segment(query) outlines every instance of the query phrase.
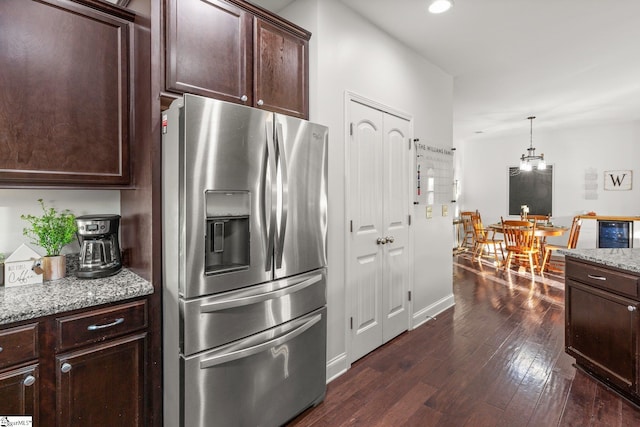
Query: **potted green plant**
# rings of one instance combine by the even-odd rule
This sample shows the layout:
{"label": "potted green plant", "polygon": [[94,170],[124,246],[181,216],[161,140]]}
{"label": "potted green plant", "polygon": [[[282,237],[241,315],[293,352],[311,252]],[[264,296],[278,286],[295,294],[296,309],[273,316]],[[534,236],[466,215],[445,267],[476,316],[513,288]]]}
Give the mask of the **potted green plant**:
{"label": "potted green plant", "polygon": [[65,277],[66,273],[66,257],[60,253],[63,247],[72,242],[77,230],[77,226],[75,221],[75,217],[68,209],[60,212],[51,207],[47,208],[42,199],[38,199],[43,211],[42,216],[28,215],[21,215],[21,219],[27,221],[31,226],[23,229],[23,234],[31,239],[31,243],[42,247],[46,253],[42,260],[42,267],[44,271],[44,280],[56,280]]}

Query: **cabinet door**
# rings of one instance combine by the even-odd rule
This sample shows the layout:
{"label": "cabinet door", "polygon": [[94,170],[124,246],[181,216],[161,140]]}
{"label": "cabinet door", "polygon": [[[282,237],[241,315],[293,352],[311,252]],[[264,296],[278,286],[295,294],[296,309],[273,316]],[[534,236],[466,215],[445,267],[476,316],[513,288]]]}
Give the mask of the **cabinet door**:
{"label": "cabinet door", "polygon": [[56,356],[56,375],[57,425],[61,427],[90,426],[145,426],[144,411],[144,394],[145,372],[144,366],[146,333],[110,341],[83,350]]}
{"label": "cabinet door", "polygon": [[167,0],[166,43],[166,90],[182,93],[186,92],[223,100],[251,105],[252,101],[251,86],[252,65],[251,46],[252,16],[242,9],[221,0]]}
{"label": "cabinet door", "polygon": [[567,280],[565,345],[567,353],[575,357],[578,363],[626,391],[638,394],[637,370],[638,366],[638,310],[640,303],[605,291],[593,288],[571,280]]}
{"label": "cabinet door", "polygon": [[132,24],[125,20],[107,15],[74,2],[53,0],[2,0],[0,15],[0,119],[0,183],[14,185],[27,184],[127,184],[129,180],[130,98],[129,77]]}
{"label": "cabinet door", "polygon": [[306,119],[308,118],[308,41],[295,36],[259,18],[255,18],[254,35],[254,105],[264,109]]}
{"label": "cabinet door", "polygon": [[38,413],[39,407],[38,402],[39,396],[38,389],[39,385],[38,376],[38,365],[36,364],[5,372],[0,374],[0,415],[31,415],[34,427],[38,425]]}

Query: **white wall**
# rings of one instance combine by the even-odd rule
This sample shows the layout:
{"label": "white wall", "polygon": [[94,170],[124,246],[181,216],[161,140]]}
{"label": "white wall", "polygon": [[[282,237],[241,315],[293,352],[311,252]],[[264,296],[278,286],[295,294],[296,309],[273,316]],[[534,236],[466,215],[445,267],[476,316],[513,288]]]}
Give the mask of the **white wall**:
{"label": "white wall", "polygon": [[[553,131],[537,130],[534,122],[533,145],[538,153],[544,153],[546,161],[554,166],[553,222],[569,226],[574,215],[593,211],[600,215],[640,216],[640,187],[638,183],[640,171],[640,122],[603,126],[596,126]],[[508,166],[518,166],[518,159],[529,145],[529,130],[523,120],[523,134],[514,136],[498,138],[485,137],[481,140],[460,143],[456,155],[462,155],[461,177],[462,194],[460,204],[465,210],[479,210],[485,223],[500,221],[500,216],[506,216],[508,209]],[[632,170],[635,176],[631,191],[604,191],[604,172],[612,170]],[[585,172],[589,169],[596,169],[598,176],[597,200],[585,199]],[[595,243],[595,236],[588,235],[589,225],[585,224],[578,243],[591,239]]]}
{"label": "white wall", "polygon": [[[451,77],[368,22],[336,0],[299,0],[278,14],[313,32],[310,49],[310,100],[311,120],[325,124],[330,127],[329,160],[329,233],[328,335],[328,376],[331,377],[347,369],[348,329],[346,300],[348,284],[344,283],[345,273],[345,241],[348,232],[345,215],[345,140],[346,130],[344,105],[345,92],[351,92],[411,115],[413,119],[414,136],[420,139],[421,143],[443,147],[452,147],[452,98],[453,82]],[[452,285],[452,217],[440,217],[441,206],[434,207],[434,218],[426,220],[424,206],[413,208],[414,280],[412,311],[412,324],[416,325],[453,304]]]}
{"label": "white wall", "polygon": [[[42,199],[47,207],[52,207],[60,211],[68,209],[76,216],[91,214],[120,214],[120,192],[116,190],[80,190],[18,189],[0,189],[0,252],[9,255],[22,243],[26,243],[39,253],[44,254],[42,249],[29,243],[29,239],[23,235],[22,229],[29,224],[19,217],[23,214],[41,215],[42,210],[37,200]],[[77,243],[63,248],[63,253],[75,252],[80,251]]]}

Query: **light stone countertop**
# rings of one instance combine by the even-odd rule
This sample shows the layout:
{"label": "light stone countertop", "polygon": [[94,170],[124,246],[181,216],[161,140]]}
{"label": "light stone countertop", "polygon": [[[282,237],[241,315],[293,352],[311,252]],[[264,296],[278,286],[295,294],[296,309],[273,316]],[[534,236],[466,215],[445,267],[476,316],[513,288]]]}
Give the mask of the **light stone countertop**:
{"label": "light stone countertop", "polygon": [[62,279],[38,284],[13,287],[0,287],[0,326],[20,321],[34,319],[58,313],[126,300],[151,294],[155,291],[151,283],[129,270],[123,269],[116,275],[104,278],[92,279],[79,279],[72,275]]}
{"label": "light stone countertop", "polygon": [[607,266],[621,269],[636,273],[640,273],[640,249],[624,248],[602,248],[598,249],[562,249],[557,251],[559,253],[582,260],[598,263]]}

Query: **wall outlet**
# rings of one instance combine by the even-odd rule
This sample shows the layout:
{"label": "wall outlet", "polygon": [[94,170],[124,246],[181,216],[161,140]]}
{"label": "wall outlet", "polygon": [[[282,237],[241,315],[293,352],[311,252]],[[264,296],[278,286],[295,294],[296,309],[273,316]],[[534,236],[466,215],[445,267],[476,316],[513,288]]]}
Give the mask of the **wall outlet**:
{"label": "wall outlet", "polygon": [[433,211],[432,206],[427,206],[426,209],[426,218],[428,219],[432,218],[433,214]]}
{"label": "wall outlet", "polygon": [[444,217],[448,216],[448,205],[442,205],[442,216]]}

